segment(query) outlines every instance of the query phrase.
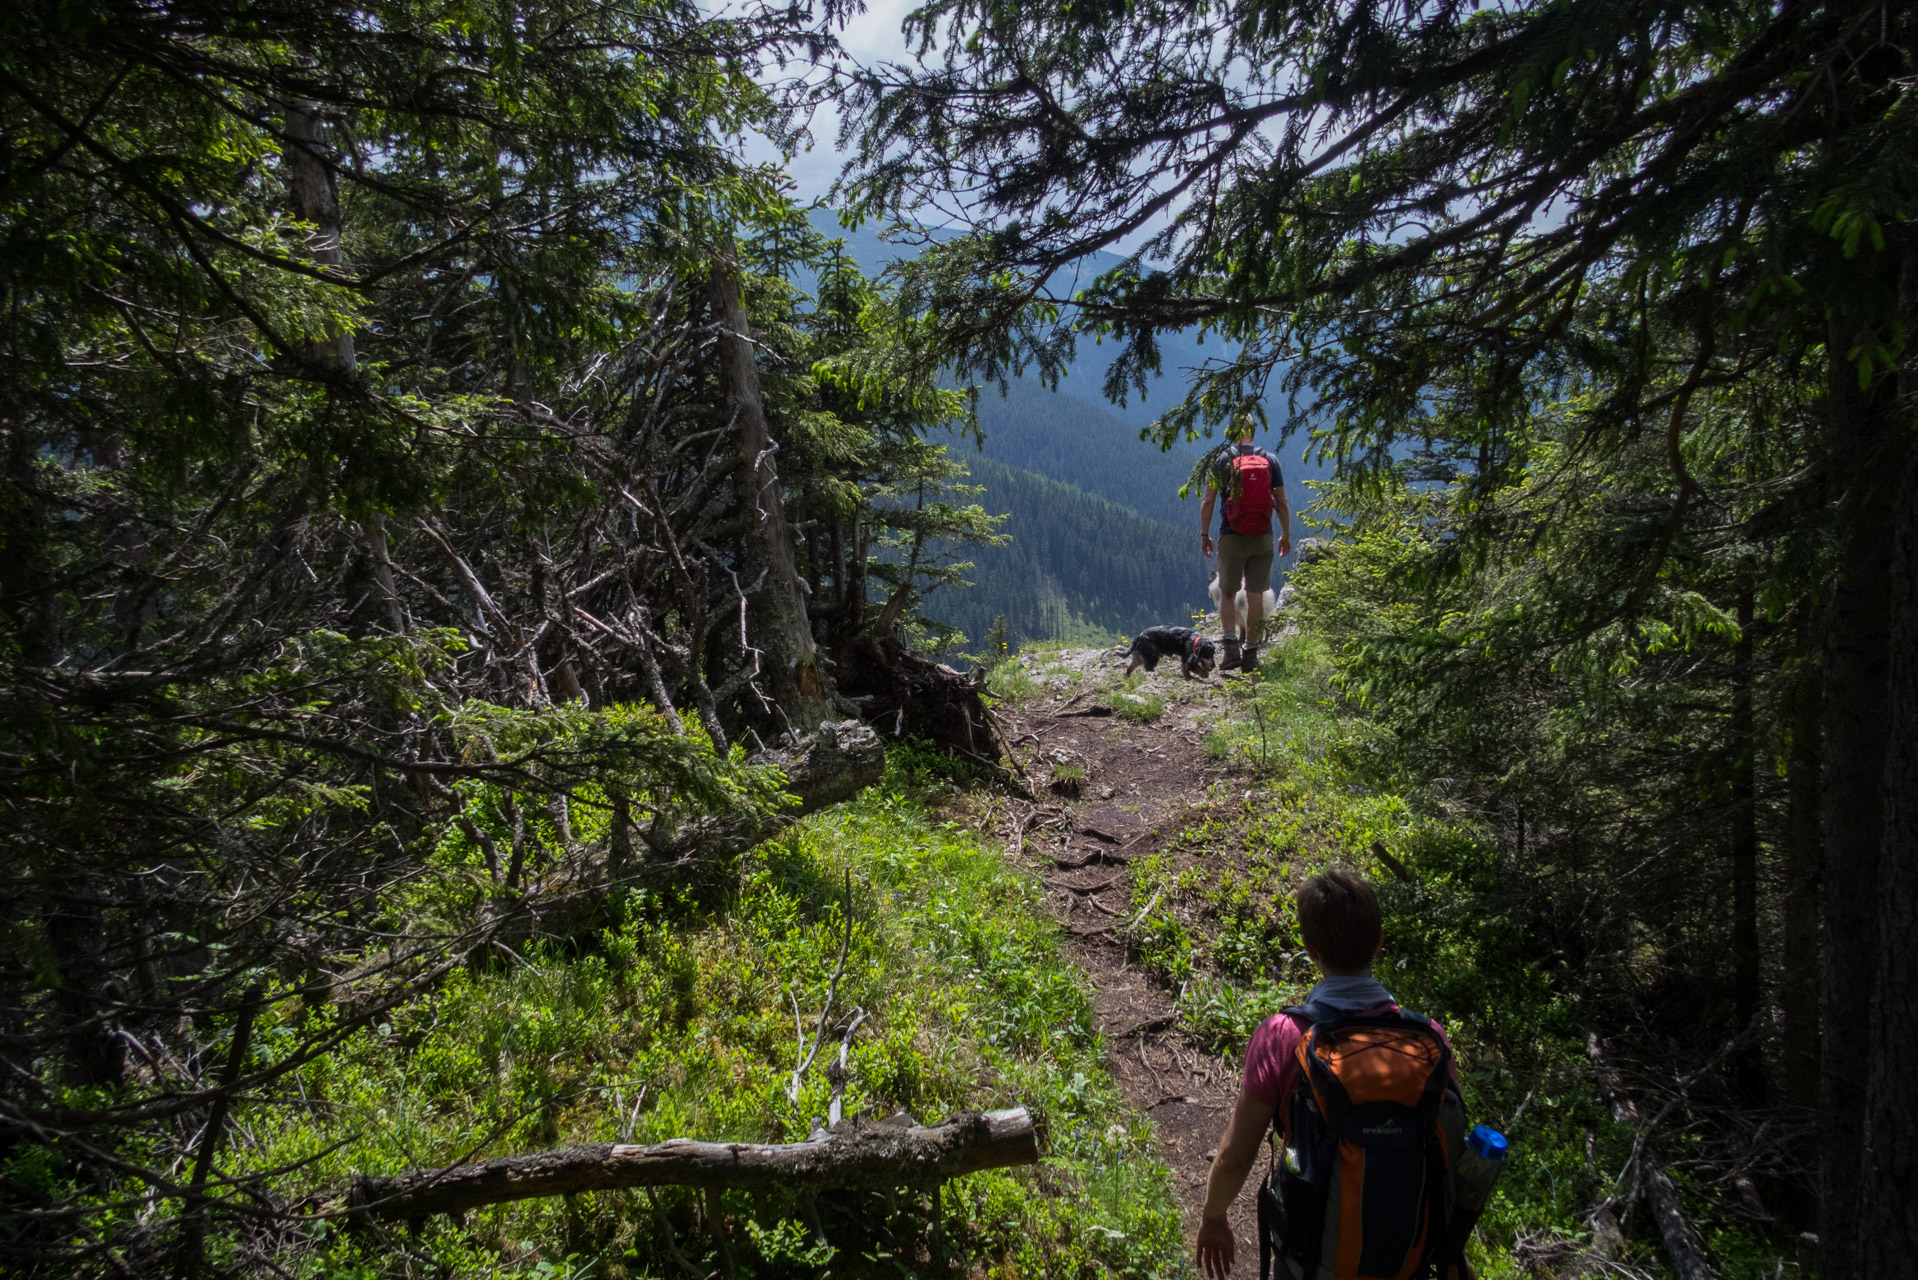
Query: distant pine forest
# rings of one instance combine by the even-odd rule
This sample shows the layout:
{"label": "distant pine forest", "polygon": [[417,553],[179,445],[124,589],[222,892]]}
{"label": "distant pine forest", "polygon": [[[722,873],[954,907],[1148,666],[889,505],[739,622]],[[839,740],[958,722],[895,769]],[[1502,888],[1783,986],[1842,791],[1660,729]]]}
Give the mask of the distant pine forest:
{"label": "distant pine forest", "polygon": [[1010,642],[1062,639],[1088,643],[1111,642],[1157,624],[1187,624],[1205,603],[1205,570],[1196,535],[1196,507],[1192,531],[1150,518],[1094,494],[956,447],[983,492],[977,499],[989,512],[1007,517],[1000,530],[1012,538],[1005,546],[967,548],[962,554],[976,566],[966,576],[972,586],[935,592],[926,603],[926,615],[966,634],[957,650],[979,653],[996,619],[1003,616]]}

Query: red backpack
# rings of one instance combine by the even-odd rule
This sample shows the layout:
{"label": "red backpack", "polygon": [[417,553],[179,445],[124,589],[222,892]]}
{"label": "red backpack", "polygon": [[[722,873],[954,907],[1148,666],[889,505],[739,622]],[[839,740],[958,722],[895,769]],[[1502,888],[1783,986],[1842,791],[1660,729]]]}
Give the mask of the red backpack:
{"label": "red backpack", "polygon": [[1271,531],[1271,521],[1274,510],[1274,469],[1269,458],[1249,445],[1240,445],[1237,452],[1227,459],[1229,474],[1224,515],[1227,531],[1244,536],[1261,536]]}

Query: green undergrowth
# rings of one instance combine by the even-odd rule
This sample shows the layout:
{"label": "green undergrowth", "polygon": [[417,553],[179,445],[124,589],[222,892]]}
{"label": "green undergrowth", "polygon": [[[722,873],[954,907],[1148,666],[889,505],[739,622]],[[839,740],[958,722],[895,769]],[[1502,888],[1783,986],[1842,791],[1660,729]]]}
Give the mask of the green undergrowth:
{"label": "green undergrowth", "polygon": [[[1555,988],[1498,865],[1496,849],[1474,826],[1421,799],[1418,787],[1395,772],[1393,745],[1379,730],[1340,709],[1333,691],[1331,658],[1311,636],[1295,634],[1266,647],[1257,680],[1234,680],[1220,693],[1227,705],[1206,741],[1207,753],[1241,768],[1169,845],[1135,865],[1133,911],[1145,914],[1133,937],[1143,962],[1175,985],[1183,1029],[1218,1052],[1238,1054],[1258,1022],[1303,997],[1316,977],[1297,931],[1290,896],[1300,881],[1333,863],[1353,866],[1378,884],[1388,919],[1379,977],[1404,1005],[1440,1019],[1454,1040],[1471,1118],[1509,1133],[1515,1157],[1482,1223],[1471,1260],[1484,1277],[1513,1276],[1569,1266],[1576,1248],[1590,1237],[1590,1210],[1624,1189],[1613,1182],[1632,1154],[1631,1134],[1614,1124],[1589,1085],[1583,1042],[1572,1010]],[[1739,1223],[1714,1220],[1708,1199],[1693,1205],[1723,1260],[1749,1255]],[[1663,1263],[1646,1223],[1640,1223],[1621,1274],[1659,1274]],[[1749,1267],[1727,1275],[1757,1276]]]}
{"label": "green undergrowth", "polygon": [[[1166,1277],[1186,1274],[1168,1175],[1152,1156],[1149,1124],[1124,1107],[1103,1064],[1084,980],[1061,956],[1034,883],[961,828],[931,816],[925,797],[952,787],[930,755],[894,750],[885,784],[753,851],[722,884],[633,894],[596,945],[566,952],[533,950],[507,964],[466,970],[299,1076],[310,1109],[301,1121],[259,1120],[251,1158],[266,1166],[308,1161],[300,1176],[316,1188],[341,1185],[354,1172],[385,1173],[588,1141],[654,1142],[676,1137],[758,1142],[799,1140],[828,1112],[836,1077],[847,1117],[884,1119],[902,1109],[930,1122],[959,1110],[1026,1105],[1038,1120],[1046,1157],[1039,1167],[972,1174],[934,1195],[821,1192],[816,1201],[824,1242],[812,1236],[799,1194],[723,1197],[726,1234],[740,1276]],[[696,1196],[676,1190],[590,1194],[498,1206],[380,1234],[316,1227],[305,1270],[311,1276],[665,1276],[713,1273],[722,1266]],[[794,1101],[787,1092],[801,1041],[810,1050],[844,945],[846,953],[820,1050]]]}

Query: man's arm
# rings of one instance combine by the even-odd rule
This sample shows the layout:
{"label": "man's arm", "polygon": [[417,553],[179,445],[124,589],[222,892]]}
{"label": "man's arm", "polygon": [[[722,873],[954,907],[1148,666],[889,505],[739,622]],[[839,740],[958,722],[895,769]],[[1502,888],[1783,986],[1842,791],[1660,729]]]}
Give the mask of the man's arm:
{"label": "man's arm", "polygon": [[1203,1274],[1222,1279],[1232,1270],[1235,1248],[1227,1214],[1256,1162],[1260,1145],[1278,1109],[1242,1090],[1211,1168],[1197,1243],[1197,1259]]}
{"label": "man's arm", "polygon": [[1213,543],[1210,533],[1213,513],[1218,492],[1216,488],[1208,483],[1202,500],[1201,521],[1202,554],[1209,557],[1213,554]]}
{"label": "man's arm", "polygon": [[1282,484],[1275,490],[1275,511],[1278,523],[1278,539],[1275,549],[1278,556],[1283,557],[1290,554],[1291,546],[1290,526],[1291,522],[1291,514],[1284,486]]}

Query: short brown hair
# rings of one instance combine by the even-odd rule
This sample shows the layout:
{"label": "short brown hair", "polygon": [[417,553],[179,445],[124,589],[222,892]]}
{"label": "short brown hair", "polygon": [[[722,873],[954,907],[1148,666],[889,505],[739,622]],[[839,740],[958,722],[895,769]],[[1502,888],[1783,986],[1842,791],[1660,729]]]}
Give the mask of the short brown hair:
{"label": "short brown hair", "polygon": [[1382,916],[1376,892],[1366,880],[1342,868],[1333,868],[1306,881],[1296,893],[1296,906],[1302,935],[1308,947],[1317,952],[1323,967],[1347,971],[1369,969],[1382,943]]}

